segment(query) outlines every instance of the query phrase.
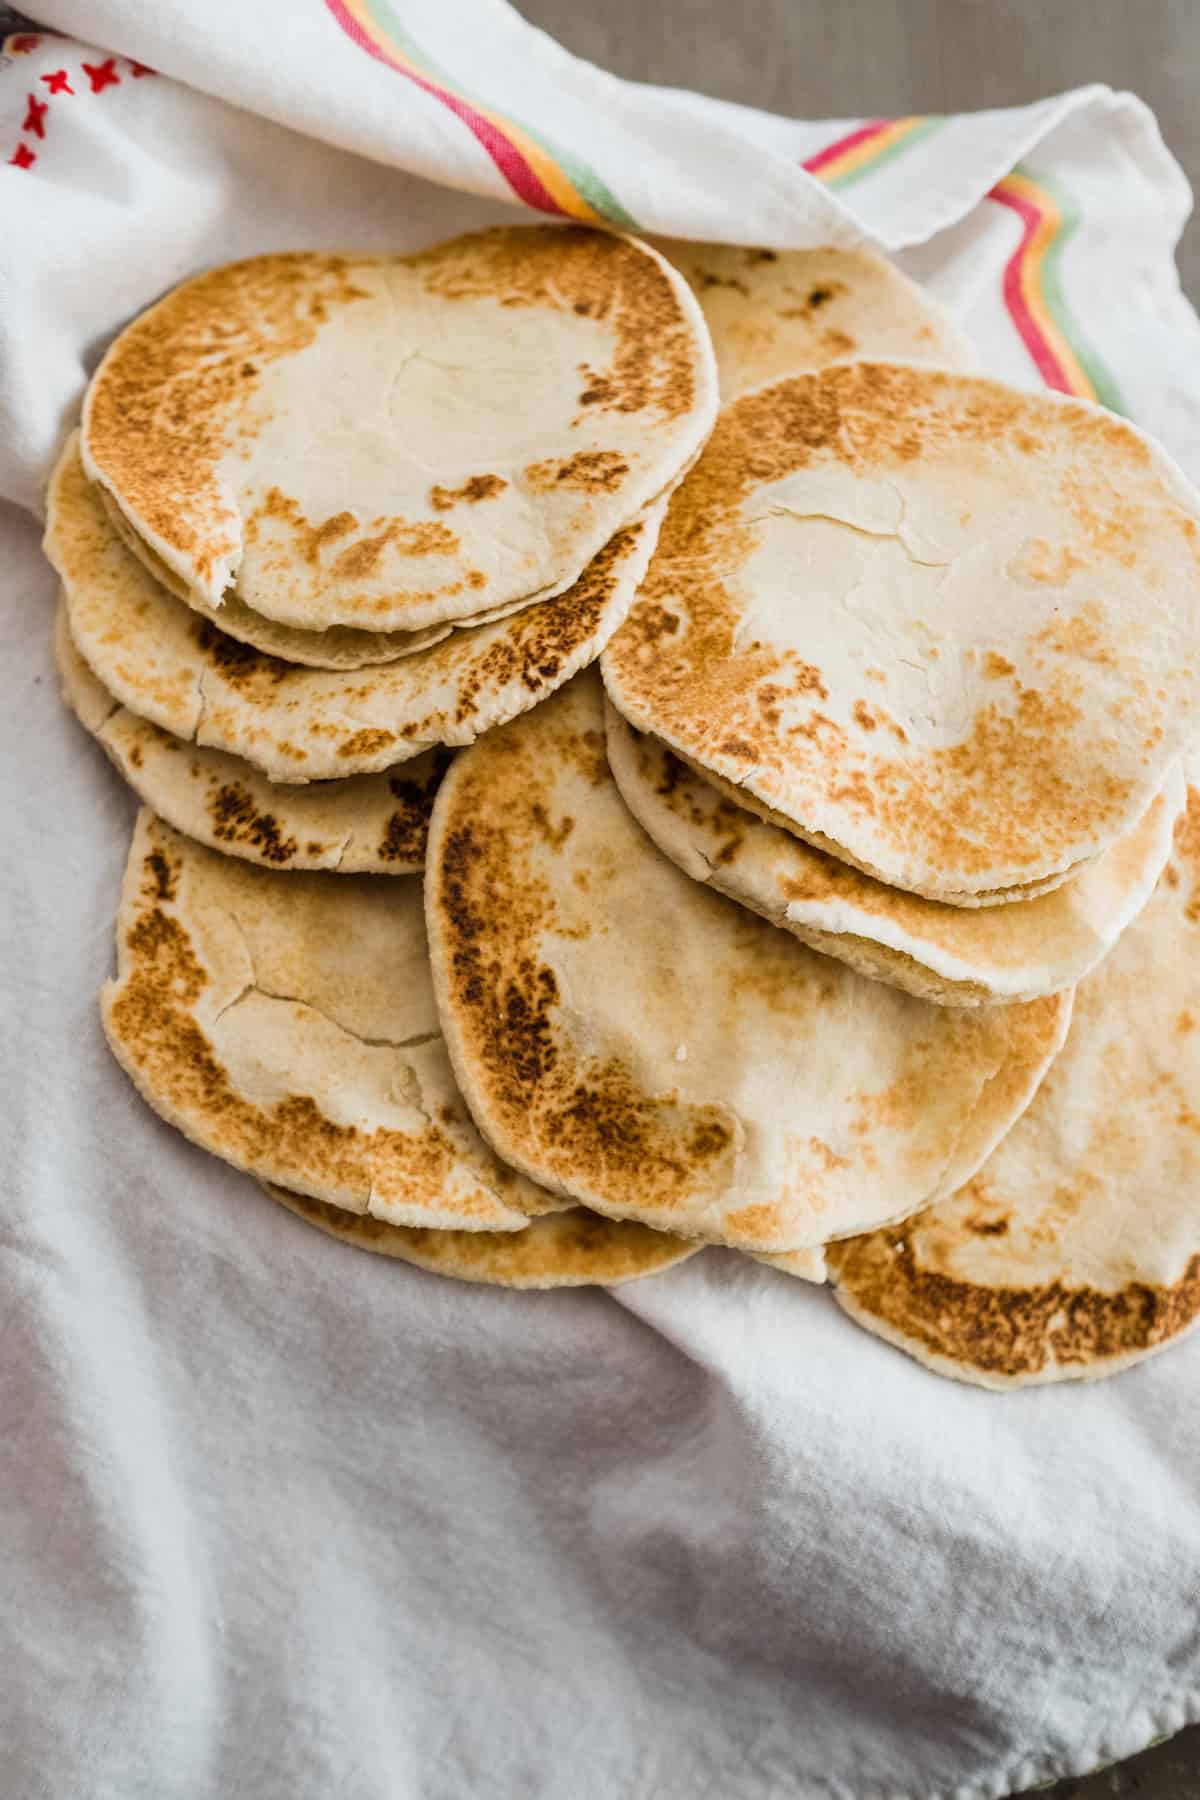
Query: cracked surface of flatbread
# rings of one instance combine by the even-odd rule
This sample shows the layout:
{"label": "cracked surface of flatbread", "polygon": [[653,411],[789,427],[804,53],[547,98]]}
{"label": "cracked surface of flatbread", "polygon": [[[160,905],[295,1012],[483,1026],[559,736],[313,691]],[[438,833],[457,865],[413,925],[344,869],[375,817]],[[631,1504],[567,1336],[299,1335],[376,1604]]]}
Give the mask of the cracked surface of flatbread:
{"label": "cracked surface of flatbread", "polygon": [[974,1170],[1028,1102],[1065,1031],[1070,994],[1004,1008],[953,1009],[931,1005],[856,974],[690,879],[653,846],[621,800],[606,761],[602,690],[590,672],[520,722],[491,733],[454,762],[434,804],[426,866],[427,923],[439,1011],[460,1086],[481,1128],[503,1157],[541,1183],[605,1213],[756,1251],[802,1250],[855,1230],[863,1218],[896,1219],[952,1191]]}
{"label": "cracked surface of flatbread", "polygon": [[102,1018],[111,1049],[149,1105],[194,1142],[237,1167],[333,1204],[400,1224],[492,1231],[520,1230],[529,1217],[562,1204],[498,1161],[477,1133],[454,1081],[433,1002],[418,880],[272,872],[214,853],[175,831],[144,808],[135,827],[117,921],[117,973],[101,993]]}
{"label": "cracked surface of flatbread", "polygon": [[638,600],[602,661],[610,697],[629,722],[770,808],[795,832],[890,885],[952,903],[1061,875],[1130,831],[1200,727],[1200,498],[1165,454],[1122,418],[1054,392],[1022,393],[980,377],[890,363],[852,363],[787,379],[745,394],[725,407],[699,461],[675,494]]}

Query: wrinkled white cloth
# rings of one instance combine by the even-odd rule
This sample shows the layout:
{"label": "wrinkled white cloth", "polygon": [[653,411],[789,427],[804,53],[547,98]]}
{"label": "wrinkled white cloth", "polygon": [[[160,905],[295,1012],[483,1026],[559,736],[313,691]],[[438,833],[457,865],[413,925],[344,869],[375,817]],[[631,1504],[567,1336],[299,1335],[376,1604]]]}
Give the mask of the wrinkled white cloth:
{"label": "wrinkled white cloth", "polygon": [[104,344],[126,317],[198,266],[268,247],[414,245],[535,203],[652,229],[780,246],[872,237],[943,294],[978,340],[983,366],[1027,385],[1046,378],[1122,406],[1200,475],[1196,319],[1179,293],[1170,255],[1191,196],[1140,102],[1096,88],[1020,110],[946,121],[801,123],[616,80],[569,57],[496,0],[259,0],[259,4],[40,0],[40,18],[103,47],[32,31],[10,38],[0,72],[0,490],[3,667],[3,1205],[0,1216],[0,1787],[6,1800],[417,1800],[682,1800],[830,1796],[848,1800],[980,1800],[1122,1755],[1200,1715],[1200,1338],[1110,1383],[995,1396],[941,1381],[851,1326],[828,1295],[721,1251],[622,1290],[523,1296],[463,1287],[332,1244],[156,1121],[109,1059],[96,1016],[133,806],[121,783],[59,705],[47,641],[54,591],[34,520],[48,466]]}

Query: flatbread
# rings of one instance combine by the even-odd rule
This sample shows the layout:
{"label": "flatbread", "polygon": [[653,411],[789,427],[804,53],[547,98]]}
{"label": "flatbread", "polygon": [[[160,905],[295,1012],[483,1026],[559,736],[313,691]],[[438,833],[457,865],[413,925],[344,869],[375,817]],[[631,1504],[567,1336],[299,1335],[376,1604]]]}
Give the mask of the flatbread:
{"label": "flatbread", "polygon": [[991,1388],[1109,1375],[1179,1340],[1200,1318],[1200,792],[1193,784],[1172,857],[1150,902],[1095,973],[1080,985],[1067,1043],[1027,1113],[961,1192],[902,1226],[839,1244],[828,1253],[838,1300],[856,1321],[940,1373]]}
{"label": "flatbread", "polygon": [[713,342],[722,397],[727,400],[764,382],[849,359],[898,360],[968,371],[975,366],[975,352],[965,334],[940,304],[883,257],[866,248],[842,249],[831,247],[788,251],[659,240],[656,245],[684,275],[701,306]]}
{"label": "flatbread", "polygon": [[453,753],[441,748],[428,751],[393,774],[382,773],[302,786],[273,784],[237,757],[187,744],[121,706],[99,682],[71,642],[65,604],[60,600],[55,629],[55,654],[65,700],[139,798],[170,825],[212,848],[271,868],[402,875],[422,870],[432,801]]}
{"label": "flatbread", "polygon": [[[1014,905],[1053,891],[1087,867],[1095,858],[1084,858],[1064,869],[1030,882],[993,890],[982,890],[972,893],[956,890],[943,895],[940,903],[961,908],[978,908]],[[798,836],[792,823],[745,788],[673,751],[668,750],[684,767],[689,769],[728,803],[793,836]],[[840,848],[814,832],[799,840],[844,864]]]}
{"label": "flatbread", "polygon": [[726,406],[706,450],[673,499],[651,570],[603,668],[612,700],[632,724],[769,805],[802,836],[891,885],[945,900],[1037,881],[1101,852],[1133,827],[1200,726],[1200,499],[1168,458],[1130,425],[1095,406],[1048,391],[1023,394],[981,378],[895,364],[838,365],[754,391]]}
{"label": "flatbread", "polygon": [[589,673],[517,724],[489,733],[451,766],[435,803],[427,851],[426,909],[438,1010],[460,1087],[480,1128],[502,1157],[544,1185],[608,1214],[751,1250],[795,1250],[861,1229],[861,1219],[897,1219],[961,1185],[1025,1107],[1066,1029],[1069,994],[1010,1008],[937,1008],[858,975],[691,880],[655,849],[622,802],[605,760],[601,684]]}
{"label": "flatbread", "polygon": [[755,1260],[778,1271],[818,1285],[825,1283],[827,1279],[827,1269],[824,1246],[818,1246],[813,1248],[779,1253],[752,1253]]}
{"label": "flatbread", "polygon": [[270,872],[193,843],[143,808],[135,828],[117,922],[117,976],[102,989],[102,1018],[111,1049],[149,1105],[193,1141],[238,1168],[319,1199],[398,1224],[496,1232],[522,1230],[528,1218],[562,1205],[496,1160],[480,1138],[456,1088],[433,1006],[418,880]]}
{"label": "flatbread", "polygon": [[420,654],[365,670],[328,671],[297,667],[240,644],[165,591],[114,534],[93,486],[68,447],[50,483],[45,550],[62,579],[73,642],[101,682],[125,707],[178,738],[243,758],[275,781],[295,783],[373,773],[417,757],[435,745],[457,746],[535,704],[595,657],[628,610],[657,536],[664,503],[616,534],[567,593],[490,624],[458,631]]}
{"label": "flatbread", "polygon": [[656,253],[629,237],[574,227],[533,226],[482,230],[407,256],[290,253],[262,256],[209,271],[183,284],[134,321],[112,345],[87,390],[82,458],[88,475],[110,493],[142,540],[197,593],[218,607],[228,587],[255,613],[310,631],[341,625],[383,631],[418,629],[568,589],[614,535],[668,486],[707,436],[717,407],[715,364],[702,316],[684,280]]}
{"label": "flatbread", "polygon": [[837,957],[862,973],[938,1003],[960,1005],[1023,1001],[1073,985],[1093,969],[1148,899],[1170,854],[1174,824],[1185,804],[1186,784],[1178,763],[1134,830],[1054,891],[1024,903],[969,911],[890,888],[735,804],[677,759],[658,739],[635,733],[609,703],[606,707],[607,754],[614,779],[635,818],[659,848],[690,876],[756,912],[821,953]]}
{"label": "flatbread", "polygon": [[523,1289],[547,1289],[588,1285],[614,1285],[658,1273],[696,1254],[703,1246],[630,1222],[613,1222],[577,1206],[530,1221],[520,1232],[491,1233],[397,1227],[373,1217],[356,1215],[270,1184],[263,1184],[274,1199],[310,1224],[354,1247],[406,1261],[433,1273],[472,1282]]}
{"label": "flatbread", "polygon": [[[96,489],[110,526],[125,546],[167,591],[219,626],[230,637],[286,661],[323,669],[353,669],[393,660],[425,648],[451,634],[452,624],[434,625],[418,631],[376,632],[338,625],[323,631],[306,631],[256,614],[230,591],[218,607],[187,587],[183,579],[141,539],[106,490]],[[78,454],[78,432],[71,439],[71,448]]]}

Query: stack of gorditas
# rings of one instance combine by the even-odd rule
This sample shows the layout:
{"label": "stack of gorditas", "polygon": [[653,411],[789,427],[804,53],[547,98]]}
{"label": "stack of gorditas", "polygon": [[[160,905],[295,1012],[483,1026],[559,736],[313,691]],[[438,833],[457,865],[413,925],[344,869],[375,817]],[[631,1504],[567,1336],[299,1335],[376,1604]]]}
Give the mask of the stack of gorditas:
{"label": "stack of gorditas", "polygon": [[1136,428],[1082,401],[1016,392],[975,372],[963,337],[932,301],[874,254],[661,245],[567,227],[487,230],[408,256],[274,255],[200,274],[134,320],[102,361],[50,486],[46,548],[63,582],[56,645],[66,698],[140,797],[102,1014],[113,1052],[161,1116],[333,1236],[443,1273],[525,1287],[628,1280],[722,1244],[833,1291],[852,1318],[943,1372],[993,1386],[1109,1372],[1177,1338],[1200,1314],[1200,792],[1189,792],[1186,759],[1200,732],[1200,497]]}

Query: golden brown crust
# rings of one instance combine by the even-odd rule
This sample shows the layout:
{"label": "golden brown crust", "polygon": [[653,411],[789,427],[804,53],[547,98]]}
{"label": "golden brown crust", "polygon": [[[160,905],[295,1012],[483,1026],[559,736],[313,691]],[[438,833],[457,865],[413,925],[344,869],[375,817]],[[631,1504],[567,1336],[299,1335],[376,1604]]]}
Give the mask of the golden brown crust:
{"label": "golden brown crust", "polygon": [[215,488],[215,470],[228,447],[229,417],[256,385],[264,366],[309,346],[334,309],[351,304],[364,293],[353,280],[354,258],[299,252],[261,256],[208,271],[174,290],[123,333],[101,366],[89,391],[85,419],[88,452],[107,483],[147,531],[193,557],[201,574],[209,574],[217,560],[237,547]]}
{"label": "golden brown crust", "polygon": [[[1064,1376],[1094,1372],[1097,1365],[1124,1361],[1150,1353],[1190,1327],[1200,1314],[1200,1252],[1193,1256],[1182,1279],[1166,1288],[1136,1281],[1114,1292],[1058,1279],[1030,1286],[985,1286],[922,1267],[911,1242],[915,1221],[828,1247],[829,1271],[848,1310],[931,1358],[996,1379],[1019,1382],[1053,1373]],[[979,1233],[1006,1232],[1005,1220],[980,1220]]]}
{"label": "golden brown crust", "polygon": [[[112,346],[90,387],[84,412],[83,453],[87,474],[110,493],[151,553],[213,608],[226,593],[272,621],[310,633],[341,626],[402,632],[465,619],[566,588],[611,532],[638,513],[694,452],[716,399],[710,347],[687,286],[657,255],[633,239],[574,226],[501,228],[471,233],[410,256],[286,254],[261,257],[209,271],[182,285],[130,325]],[[554,397],[530,428],[493,443],[493,465],[463,475],[462,430],[446,420],[453,407],[425,389],[471,393],[486,411],[489,371],[512,382],[522,371],[503,367],[506,343],[517,332],[525,359],[545,358]],[[401,377],[413,387],[428,471],[399,449],[389,473],[384,448],[398,429]],[[340,382],[365,384],[374,365],[392,388],[339,411],[330,397]],[[336,435],[343,451],[331,469],[308,468],[293,440]],[[525,481],[519,462],[535,445],[543,448]]]}
{"label": "golden brown crust", "polygon": [[[872,872],[848,855],[842,847],[820,833],[800,829],[790,820],[747,789],[701,765],[696,759],[683,755],[676,758],[682,765],[708,784],[739,812],[747,812],[769,824],[790,833],[821,855],[830,867],[830,880],[836,884],[843,879],[837,872],[844,869],[856,880]],[[940,903],[968,910],[1018,904],[1053,891],[1086,867],[1091,858],[1084,858],[1066,868],[1032,881],[997,889],[983,889],[972,892],[957,890],[940,894],[937,898]]]}
{"label": "golden brown crust", "polygon": [[619,453],[606,451],[578,452],[569,458],[558,458],[528,465],[524,472],[526,480],[533,489],[547,491],[557,487],[578,488],[591,491],[616,489],[628,472],[628,464]]}
{"label": "golden brown crust", "polygon": [[864,360],[902,359],[949,369],[974,367],[975,357],[968,340],[935,300],[882,257],[860,245],[852,249],[827,246],[784,252],[754,248],[665,240],[657,246],[685,276],[701,304],[713,340],[722,392],[727,398],[771,380],[855,356]]}
{"label": "golden brown crust", "polygon": [[1200,792],[1192,787],[1170,861],[1150,902],[1094,974],[1079,986],[1069,1038],[1030,1107],[975,1175],[950,1198],[905,1222],[831,1246],[827,1258],[839,1301],[854,1320],[940,1372],[995,1388],[1113,1373],[1170,1344],[1200,1320],[1200,1232],[1195,1199],[1200,1181],[1200,1067],[1196,1047],[1197,889],[1200,884]]}
{"label": "golden brown crust", "polygon": [[505,490],[508,484],[505,479],[493,473],[485,473],[472,476],[454,489],[435,484],[430,491],[430,502],[436,511],[446,511],[460,503],[474,504],[494,497]]}
{"label": "golden brown crust", "polygon": [[541,1183],[602,1211],[748,1249],[791,1250],[858,1227],[865,1218],[891,1219],[963,1180],[1027,1099],[1065,1030],[1070,997],[1006,1009],[936,1010],[864,981],[690,881],[655,851],[625,808],[606,768],[601,697],[587,676],[517,727],[492,733],[452,768],[434,809],[426,873],[426,910],[439,1010],[461,1087],[498,1151]]}
{"label": "golden brown crust", "polygon": [[429,824],[436,795],[454,754],[442,746],[432,752],[430,769],[421,779],[396,774],[388,778],[389,789],[397,801],[397,807],[387,820],[377,849],[381,861],[394,864],[406,870],[418,870],[424,867]]}
{"label": "golden brown crust", "polygon": [[[1196,524],[1175,474],[1128,425],[1084,406],[1016,392],[978,378],[894,364],[839,365],[747,393],[725,408],[700,459],[674,496],[637,603],[605,654],[604,675],[615,703],[634,725],[663,737],[678,752],[780,810],[805,837],[828,830],[835,849],[872,875],[939,897],[1039,879],[1093,852],[1128,827],[1187,738],[1188,656],[1200,652],[1181,623],[1180,666],[1165,672],[1159,693],[1135,651],[1104,612],[1110,588],[1124,595],[1135,568],[1156,591],[1170,578],[1184,590],[1200,578]],[[855,694],[786,643],[753,633],[754,605],[738,574],[760,550],[772,485],[798,475],[818,483],[812,499],[801,481],[778,506],[806,533],[823,517],[820,481],[860,482],[902,504],[909,472],[963,469],[990,481],[1000,456],[1018,479],[1051,495],[1067,542],[1055,548],[1035,536],[990,580],[1049,594],[1043,627],[1030,632],[1020,672],[1007,658],[950,640],[967,678],[978,654],[980,697],[960,731],[935,718],[919,745],[885,702],[885,689]],[[1117,755],[1092,724],[1098,682],[1112,688],[1110,711],[1124,735]],[[1081,590],[1055,605],[1056,586],[1083,567],[1094,577],[1099,600]],[[780,608],[833,607],[838,596],[780,593],[770,597]],[[899,528],[864,531],[867,539],[899,537],[906,527]],[[1082,479],[1102,461],[1107,485]],[[936,612],[918,618],[920,631],[935,631]],[[870,611],[870,580],[857,604]]]}
{"label": "golden brown crust", "polygon": [[208,795],[206,803],[210,817],[212,837],[223,847],[248,851],[262,861],[281,866],[291,863],[301,851],[298,839],[282,831],[276,815],[259,809],[245,784],[230,781],[221,785]]}
{"label": "golden brown crust", "polygon": [[174,828],[213,848],[273,867],[302,870],[332,869],[348,874],[406,874],[423,869],[432,803],[453,753],[439,746],[404,766],[403,773],[358,776],[339,781],[285,787],[268,781],[240,758],[185,742],[121,706],[95,677],[71,640],[65,601],[59,600],[54,649],[65,699],[139,797]]}
{"label": "golden brown crust", "polygon": [[427,270],[427,290],[445,300],[499,297],[504,307],[547,306],[606,323],[616,334],[617,345],[612,367],[601,376],[583,366],[579,406],[626,413],[646,413],[661,423],[690,414],[695,402],[695,345],[689,322],[681,316],[678,297],[664,266],[633,241],[608,232],[539,225],[468,234],[412,256],[413,265]]}
{"label": "golden brown crust", "polygon": [[447,636],[454,627],[448,624],[412,631],[375,632],[343,625],[320,631],[308,631],[267,619],[242,603],[233,593],[227,593],[220,607],[213,607],[196,592],[138,534],[106,489],[95,489],[109,524],[124,545],[167,591],[218,626],[223,633],[266,654],[275,655],[309,668],[351,669],[383,663],[412,654]]}
{"label": "golden brown crust", "polygon": [[[248,547],[258,543],[264,526],[270,523],[287,527],[287,552],[314,569],[327,567],[331,576],[361,579],[372,575],[388,548],[403,556],[452,555],[460,549],[460,540],[450,527],[440,521],[414,521],[382,515],[360,522],[347,510],[316,524],[307,519],[297,501],[273,485],[245,521],[242,540]],[[443,591],[459,592],[463,585],[478,585],[482,577],[473,582],[470,570]],[[374,535],[356,535],[354,542],[337,550],[338,541],[349,533],[363,530]]]}
{"label": "golden brown crust", "polygon": [[[503,905],[506,919],[530,937],[555,913],[551,894],[518,873],[522,840],[528,830],[545,837],[547,823],[520,802],[528,790],[527,772],[516,763],[510,784],[493,765],[484,778],[492,803],[507,817],[504,827],[479,820],[456,825],[445,835],[432,889],[450,948],[446,976],[470,1056],[483,1069],[490,1109],[506,1134],[525,1139],[531,1129],[548,1149],[548,1169],[598,1175],[615,1204],[648,1205],[664,1213],[731,1161],[737,1149],[735,1125],[722,1108],[657,1101],[639,1092],[631,1072],[615,1059],[577,1059],[553,1023],[562,995],[552,966],[523,961],[509,968],[489,953],[487,919],[496,904]],[[471,813],[482,796],[468,784],[458,796],[458,814]],[[562,842],[569,836],[573,822],[564,818],[554,829]]]}
{"label": "golden brown crust", "polygon": [[636,733],[608,703],[605,718],[610,765],[625,802],[656,845],[687,874],[762,916],[819,952],[835,957],[864,974],[940,1004],[971,1005],[1020,1002],[1073,985],[1090,972],[1149,898],[1170,851],[1172,828],[1187,795],[1182,770],[1176,767],[1133,831],[1055,890],[1014,904],[969,909],[942,904],[880,883],[740,805],[730,784],[716,784],[692,769],[650,734]]}
{"label": "golden brown crust", "polygon": [[[292,955],[295,994],[279,994],[260,986],[245,930],[236,917],[239,902],[288,914],[294,896],[317,895],[325,925],[344,916],[344,935],[356,931],[353,880],[323,876],[275,876],[223,861],[143,811],[134,838],[118,924],[118,976],[102,993],[104,1027],[114,1053],[149,1103],[189,1138],[234,1165],[353,1209],[392,1208],[406,1216],[500,1231],[518,1228],[528,1184],[494,1160],[475,1137],[461,1100],[450,1085],[435,1110],[423,1103],[402,1044],[356,1036],[308,999],[313,938]],[[255,1029],[240,1063],[220,1022],[238,1006],[259,1000],[282,1011],[280,1020]],[[317,1057],[319,1087],[286,1089],[307,1015],[324,1028],[327,1047]],[[377,1092],[396,1097],[407,1087],[411,1128],[371,1121]],[[315,952],[336,970],[344,944],[324,932]],[[396,964],[412,954],[397,913]],[[362,1057],[387,1060],[387,1084],[381,1091],[382,1066],[363,1074]],[[343,1091],[329,1085],[331,1056],[343,1074]],[[342,1118],[331,1117],[318,1097],[328,1089]],[[231,979],[229,957],[245,957],[245,970]],[[275,932],[279,955],[286,952],[285,938]],[[477,1148],[464,1152],[464,1131]]]}
{"label": "golden brown crust", "polygon": [[[270,1169],[278,1179],[289,1178],[365,1194],[372,1189],[410,1196],[415,1192],[436,1191],[452,1168],[453,1152],[436,1125],[417,1138],[381,1129],[369,1133],[328,1120],[309,1096],[293,1093],[269,1108],[259,1108],[236,1093],[206,1034],[196,1024],[190,1010],[209,980],[184,927],[165,909],[174,897],[166,858],[147,856],[146,904],[124,934],[127,967],[115,990],[106,995],[105,1026],[114,1050],[147,1099],[164,1104],[187,1125],[187,1134],[226,1159]],[[493,1196],[481,1197],[480,1213],[491,1214]]]}
{"label": "golden brown crust", "polygon": [[73,638],[98,677],[122,704],[178,736],[243,758],[277,782],[301,782],[370,773],[409,761],[436,744],[463,744],[492,725],[535,704],[583,664],[593,659],[623,616],[657,531],[662,504],[615,533],[566,592],[448,636],[414,655],[372,667],[326,671],[297,666],[232,637],[161,589],[117,539],[74,448],[68,445],[51,482],[46,548],[64,581]]}
{"label": "golden brown crust", "polygon": [[565,1286],[610,1285],[652,1275],[695,1255],[701,1246],[632,1222],[607,1220],[582,1208],[572,1208],[534,1220],[520,1232],[493,1233],[399,1227],[373,1217],[356,1215],[266,1183],[272,1197],[310,1224],[358,1248],[407,1261],[434,1273],[476,1283],[542,1290]]}

